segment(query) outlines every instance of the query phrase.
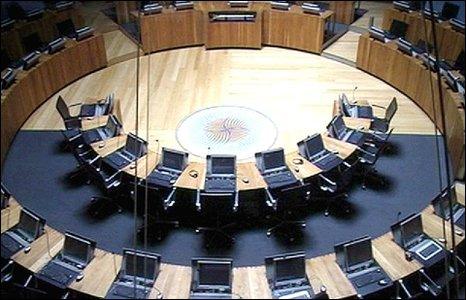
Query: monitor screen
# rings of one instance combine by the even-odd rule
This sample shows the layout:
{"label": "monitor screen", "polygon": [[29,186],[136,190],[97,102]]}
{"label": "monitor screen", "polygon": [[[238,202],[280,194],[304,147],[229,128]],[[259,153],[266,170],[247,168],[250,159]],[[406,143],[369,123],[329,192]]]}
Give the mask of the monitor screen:
{"label": "monitor screen", "polygon": [[297,279],[306,278],[305,271],[305,257],[301,255],[299,256],[291,257],[287,257],[280,259],[275,259],[275,269],[276,281],[280,281]]}
{"label": "monitor screen", "polygon": [[394,19],[392,22],[390,29],[390,33],[394,35],[394,36],[398,38],[403,37],[403,38],[405,37],[408,26],[408,24],[404,22],[397,20]]}
{"label": "monitor screen", "polygon": [[35,32],[27,36],[22,39],[22,43],[24,47],[25,52],[27,53],[32,52],[38,49],[42,46],[43,46],[43,43],[40,38],[37,32]]}
{"label": "monitor screen", "polygon": [[418,214],[400,223],[401,238],[404,246],[407,247],[409,243],[410,242],[415,238],[419,236],[423,233],[421,216],[422,215]]}
{"label": "monitor screen", "polygon": [[308,158],[311,157],[324,149],[323,141],[321,136],[320,134],[316,134],[307,138],[305,141],[306,153],[307,151]]}
{"label": "monitor screen", "polygon": [[184,153],[181,153],[176,151],[172,151],[168,149],[163,149],[162,158],[162,166],[167,168],[181,171],[184,169],[185,161],[185,157]]}
{"label": "monitor screen", "polygon": [[132,135],[128,135],[125,147],[125,150],[135,156],[139,158],[142,154],[142,141],[140,140],[136,137]]}
{"label": "monitor screen", "polygon": [[[156,256],[152,256],[146,255],[139,253],[135,254],[134,252],[129,251],[125,253],[125,271],[126,275],[139,277],[140,278],[145,278],[150,280],[154,280],[155,278],[158,258]],[[145,270],[143,269],[145,264]]]}
{"label": "monitor screen", "polygon": [[23,209],[21,212],[19,221],[18,228],[19,229],[25,232],[30,238],[35,239],[39,233],[40,219],[29,212]]}
{"label": "monitor screen", "polygon": [[372,259],[372,255],[371,238],[364,238],[344,245],[346,255],[346,259],[347,267],[350,268],[354,266],[368,261]]}
{"label": "monitor screen", "polygon": [[233,157],[211,157],[212,174],[221,174],[230,175],[235,174],[235,158]]}
{"label": "monitor screen", "polygon": [[268,152],[264,152],[263,155],[264,170],[269,170],[279,168],[285,166],[285,160],[283,148],[278,150],[276,150]]}
{"label": "monitor screen", "polygon": [[346,127],[344,123],[343,118],[341,116],[337,116],[334,120],[334,129],[335,129],[337,134],[340,135],[344,132]]}
{"label": "monitor screen", "polygon": [[108,137],[112,137],[118,133],[118,129],[119,125],[117,121],[114,116],[110,116],[106,125],[106,126],[105,130],[108,136]]}
{"label": "monitor screen", "polygon": [[[451,216],[451,213],[449,203],[448,192],[446,189],[440,196],[440,206],[442,210],[443,217],[448,220]],[[452,201],[452,207],[454,208],[457,203],[456,192],[454,185],[450,190],[450,194]]]}
{"label": "monitor screen", "polygon": [[57,23],[56,26],[57,29],[61,37],[62,36],[70,36],[74,34],[75,32],[75,27],[73,22],[71,19],[67,19],[65,20]]}
{"label": "monitor screen", "polygon": [[88,260],[91,243],[90,242],[71,235],[66,235],[63,250],[63,256],[67,256],[66,257],[83,264],[87,264]]}
{"label": "monitor screen", "polygon": [[459,12],[459,6],[453,3],[449,2],[445,2],[442,9],[441,16],[442,19],[447,20],[457,17]]}
{"label": "monitor screen", "polygon": [[207,285],[211,285],[230,286],[230,272],[231,274],[230,266],[230,262],[198,262],[199,281],[199,285],[203,286]]}

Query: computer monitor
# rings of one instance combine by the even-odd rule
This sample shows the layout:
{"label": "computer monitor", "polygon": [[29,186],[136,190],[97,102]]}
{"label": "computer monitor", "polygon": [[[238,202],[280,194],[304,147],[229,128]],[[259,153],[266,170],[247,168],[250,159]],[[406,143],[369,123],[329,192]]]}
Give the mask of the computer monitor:
{"label": "computer monitor", "polygon": [[345,272],[350,272],[372,262],[373,258],[371,242],[371,237],[366,236],[348,242],[344,242],[342,247],[336,247],[335,252],[343,251],[343,253],[337,253],[337,260],[339,264]]}
{"label": "computer monitor", "polygon": [[[442,191],[436,198],[432,200],[432,205],[434,208],[435,213],[439,216],[447,220],[449,220],[452,214],[450,208],[449,203],[448,192],[448,188]],[[451,186],[450,189],[450,194],[452,203],[452,207],[453,207],[458,204],[455,186]]]}
{"label": "computer monitor", "polygon": [[45,220],[32,212],[24,208],[22,208],[18,225],[17,224],[16,229],[20,231],[27,237],[29,242],[33,241],[43,233],[45,222]]}
{"label": "computer monitor", "polygon": [[39,36],[37,32],[35,32],[27,36],[22,39],[22,43],[25,51],[27,53],[34,51],[42,47],[43,45],[43,43]]}
{"label": "computer monitor", "polygon": [[416,214],[400,222],[400,228],[401,240],[402,244],[405,248],[409,247],[411,242],[415,239],[423,234],[422,219],[420,214]]}
{"label": "computer monitor", "polygon": [[108,138],[113,137],[119,135],[122,128],[122,126],[118,119],[114,115],[110,115],[110,116],[105,127],[105,131]]}
{"label": "computer monitor", "polygon": [[389,32],[397,38],[401,38],[400,37],[404,38],[406,34],[408,28],[408,24],[404,22],[394,19],[392,22]]}
{"label": "computer monitor", "polygon": [[286,166],[285,163],[285,157],[283,148],[277,148],[279,149],[275,149],[267,151],[262,152],[263,170],[265,171],[272,170]]}
{"label": "computer monitor", "polygon": [[209,155],[208,157],[207,155],[207,170],[209,174],[222,175],[235,175],[236,173],[236,156]]}
{"label": "computer monitor", "polygon": [[333,127],[334,131],[334,133],[338,136],[334,138],[339,138],[340,135],[346,130],[346,126],[343,119],[341,115],[337,116],[335,116],[330,125]]}
{"label": "computer monitor", "polygon": [[445,2],[442,9],[440,16],[441,19],[445,20],[449,20],[457,17],[459,12],[459,6],[453,3],[449,2]]}
{"label": "computer monitor", "polygon": [[137,158],[138,158],[146,154],[145,151],[145,146],[146,142],[140,138],[130,133],[127,137],[126,145],[125,146],[125,150],[133,155]]}
{"label": "computer monitor", "polygon": [[301,254],[291,255],[273,258],[273,263],[275,271],[275,284],[284,281],[301,279],[306,278],[305,265],[305,254],[303,253]]}
{"label": "computer monitor", "polygon": [[124,258],[122,273],[125,276],[132,276],[136,277],[140,279],[145,279],[153,282],[156,278],[159,271],[160,267],[161,256],[157,254],[153,253],[146,252],[140,251],[135,251],[131,249],[123,249],[123,260]]}
{"label": "computer monitor", "polygon": [[65,36],[70,37],[74,36],[76,30],[73,22],[70,18],[63,21],[56,23],[56,27],[60,35],[61,36]]}
{"label": "computer monitor", "polygon": [[97,243],[91,240],[69,232],[65,232],[65,238],[64,245],[61,253],[62,257],[67,259],[73,262],[84,266],[88,264],[94,256],[94,250]]}
{"label": "computer monitor", "polygon": [[162,148],[162,166],[165,168],[171,169],[177,171],[182,171],[186,168],[188,156],[188,153],[166,148],[164,148],[166,147]]}
{"label": "computer monitor", "polygon": [[325,149],[321,135],[317,133],[304,139],[305,154],[306,158],[310,158],[314,155]]}
{"label": "computer monitor", "polygon": [[193,269],[193,290],[206,289],[219,289],[227,291],[231,288],[232,280],[232,260],[228,259],[193,259],[192,263]]}

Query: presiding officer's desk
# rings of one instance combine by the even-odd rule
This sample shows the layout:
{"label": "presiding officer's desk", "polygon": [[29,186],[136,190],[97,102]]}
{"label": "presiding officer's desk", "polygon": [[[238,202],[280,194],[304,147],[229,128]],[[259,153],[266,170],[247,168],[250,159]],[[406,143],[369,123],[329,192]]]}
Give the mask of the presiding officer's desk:
{"label": "presiding officer's desk", "polygon": [[[419,40],[425,40],[425,30],[426,28],[428,38],[427,42],[433,45],[432,30],[431,20],[426,16],[425,22],[422,16],[421,12],[414,11],[409,13],[398,10],[392,7],[384,11],[384,15],[382,25],[382,29],[389,30],[393,20],[396,20],[404,22],[408,24],[406,35],[406,39],[414,44],[417,44]],[[441,58],[452,61],[455,61],[461,51],[464,51],[465,47],[465,34],[452,29],[449,21],[441,21],[435,23],[436,32],[438,45],[439,45],[439,54]]]}
{"label": "presiding officer's desk", "polygon": [[[430,83],[430,79],[437,86],[437,74],[427,69],[419,59],[407,55],[397,49],[397,45],[393,42],[383,43],[370,37],[368,33],[359,36],[357,59],[356,63],[357,67],[387,82],[405,94],[417,104],[429,117],[436,125],[440,132],[445,133],[445,130],[442,125],[442,118],[440,105],[441,101],[437,89],[434,89],[434,97],[432,102]],[[460,178],[464,178],[464,151],[465,139],[464,135],[465,125],[464,110],[461,105],[461,95],[450,89],[446,82],[442,81],[442,91],[445,107],[446,138],[454,175]],[[434,117],[434,110],[436,114]]]}
{"label": "presiding officer's desk", "polygon": [[107,61],[103,35],[97,34],[82,41],[77,42],[73,40],[68,41],[65,48],[59,52],[51,55],[46,54],[42,54],[37,65],[26,71],[20,71],[16,77],[16,82],[11,85],[8,89],[4,90],[1,96],[1,158],[2,164],[9,147],[16,133],[27,119],[40,105],[65,86],[83,76],[106,66]]}
{"label": "presiding officer's desk", "polygon": [[[145,53],[181,47],[204,45],[207,49],[218,48],[252,48],[259,49],[264,45],[284,47],[321,54],[323,48],[326,24],[334,15],[333,11],[328,10],[319,15],[305,14],[299,6],[293,5],[289,11],[272,9],[270,3],[258,2],[251,1],[247,7],[238,7],[231,8],[226,1],[194,1],[194,9],[182,10],[178,11],[173,8],[163,8],[161,13],[150,15],[140,15],[140,22],[142,46]],[[210,22],[208,13],[217,12],[233,12],[231,11],[246,12],[252,12],[256,14],[254,21],[226,21]],[[132,11],[130,15],[136,22],[139,15],[138,11]]]}

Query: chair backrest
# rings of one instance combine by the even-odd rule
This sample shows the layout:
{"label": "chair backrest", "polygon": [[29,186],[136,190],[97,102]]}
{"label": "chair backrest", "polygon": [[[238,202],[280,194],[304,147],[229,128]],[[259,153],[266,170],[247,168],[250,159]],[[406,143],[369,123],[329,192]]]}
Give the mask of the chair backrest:
{"label": "chair backrest", "polygon": [[69,109],[62,96],[59,96],[57,101],[56,104],[56,108],[64,121],[70,118],[70,114]]}
{"label": "chair backrest", "polygon": [[147,142],[145,141],[141,138],[131,133],[129,133],[126,140],[125,149],[127,151],[133,155],[137,158],[139,158],[147,154]]}
{"label": "chair backrest", "polygon": [[325,149],[324,146],[321,134],[316,133],[299,142],[298,143],[298,150],[301,156],[302,156],[308,159]]}
{"label": "chair backrest", "polygon": [[385,114],[385,118],[387,122],[390,122],[393,117],[395,114],[398,108],[397,103],[396,97],[394,97],[387,108]]}
{"label": "chair backrest", "polygon": [[191,290],[192,292],[201,291],[205,291],[231,293],[232,287],[232,276],[233,260],[226,258],[193,258],[191,263],[192,267]]}
{"label": "chair backrest", "polygon": [[79,118],[69,118],[71,119],[64,120],[65,127],[67,130],[80,129],[82,126],[82,120]]}

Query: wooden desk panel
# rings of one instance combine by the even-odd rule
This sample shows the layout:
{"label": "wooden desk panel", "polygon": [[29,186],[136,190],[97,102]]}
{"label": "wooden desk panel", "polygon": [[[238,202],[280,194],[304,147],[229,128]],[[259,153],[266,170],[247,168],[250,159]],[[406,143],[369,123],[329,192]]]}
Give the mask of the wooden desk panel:
{"label": "wooden desk panel", "polygon": [[[174,186],[179,188],[190,189],[197,189],[201,190],[204,188],[205,174],[205,164],[201,163],[191,162],[180,176]],[[196,178],[189,175],[190,171],[197,171],[198,174]]]}
{"label": "wooden desk panel", "polygon": [[328,294],[331,299],[336,298],[343,298],[352,297],[356,295],[357,293],[355,289],[337,264],[336,261],[335,254],[331,254],[325,255],[313,258],[306,260],[306,269],[312,270],[315,275],[326,288]]}
{"label": "wooden desk panel", "polygon": [[339,23],[350,25],[354,21],[355,9],[355,2],[357,1],[330,1],[329,5],[329,9],[335,13],[335,21]]}
{"label": "wooden desk panel", "polygon": [[292,6],[290,11],[286,11],[271,9],[264,10],[263,15],[262,43],[267,45],[278,46],[302,50],[320,54],[323,49],[325,25],[326,20],[333,15],[333,11],[327,11],[320,16],[304,13],[300,7],[296,6]]}
{"label": "wooden desk panel", "polygon": [[272,298],[271,292],[266,278],[266,271],[265,266],[260,266],[256,267],[249,267],[233,268],[233,283],[232,292],[235,294],[240,296],[245,299],[268,299]]}
{"label": "wooden desk panel", "polygon": [[262,17],[259,11],[257,12],[255,20],[253,22],[245,21],[226,21],[210,22],[207,13],[204,17],[205,29],[206,34],[205,47],[206,49],[221,48],[251,48],[260,49],[262,46]]}
{"label": "wooden desk panel", "polygon": [[91,144],[91,146],[94,150],[99,156],[104,157],[110,154],[123,147],[126,143],[127,135],[121,135],[109,139]]}
{"label": "wooden desk panel", "polygon": [[74,291],[100,298],[104,298],[116,278],[121,267],[122,257],[121,255],[117,255],[97,248],[94,253],[94,257],[84,270],[84,277],[79,281],[72,282],[69,288]]}
{"label": "wooden desk panel", "polygon": [[104,126],[107,124],[108,120],[108,115],[104,115],[106,116],[102,116],[90,118],[84,118],[84,120],[82,120],[81,129],[84,131],[94,129],[98,127]]}
{"label": "wooden desk panel", "polygon": [[106,66],[106,55],[103,37],[102,35],[97,35],[79,42],[72,41],[68,42],[65,49],[53,55],[42,55],[39,64],[28,71],[20,72],[15,83],[5,91],[1,99],[1,158],[2,164],[5,157],[13,137],[32,112],[52,95],[71,82],[91,72]]}
{"label": "wooden desk panel", "polygon": [[151,15],[141,16],[141,37],[143,50],[145,53],[179,47],[200,45],[204,44],[204,17],[202,12],[195,9],[176,11],[173,9],[164,9],[162,13]]}
{"label": "wooden desk panel", "polygon": [[401,279],[421,269],[422,265],[415,260],[407,261],[405,257],[405,251],[393,241],[393,237],[390,231],[382,236],[376,239],[372,240],[372,244],[373,254],[375,259],[379,264],[387,273],[392,280],[396,280]]}
{"label": "wooden desk panel", "polygon": [[[443,224],[445,224],[446,236],[446,244],[443,244],[447,249],[452,250],[453,246],[451,235],[451,227],[449,221],[445,221],[434,213],[434,208],[430,204],[422,213],[422,219],[424,232],[431,237],[437,241],[440,242],[439,240],[443,240]],[[457,245],[461,243],[464,239],[464,230],[457,226],[455,226],[455,230],[459,232],[455,234],[455,244]]]}
{"label": "wooden desk panel", "polygon": [[294,151],[296,152],[289,153],[285,155],[286,163],[296,178],[303,180],[316,175],[323,171],[322,170],[307,160],[298,153],[298,151]]}
{"label": "wooden desk panel", "polygon": [[137,175],[138,178],[146,178],[155,168],[159,162],[159,156],[156,152],[150,151],[149,150],[148,154],[138,159],[137,164],[137,170],[135,162],[122,169],[122,171],[125,172],[130,175],[133,176]]}
{"label": "wooden desk panel", "polygon": [[151,299],[156,299],[159,294],[157,289],[162,293],[164,299],[188,299],[190,294],[191,274],[191,268],[186,266],[182,266],[166,264],[162,263],[160,272],[158,276],[154,285],[155,288],[152,290],[148,298]]}
{"label": "wooden desk panel", "polygon": [[[432,35],[432,26],[429,19],[423,20],[421,12],[413,12],[409,13],[400,11],[392,7],[384,11],[383,23],[382,24],[382,29],[389,30],[393,20],[398,20],[407,23],[408,27],[406,35],[406,39],[412,43],[417,44],[419,40],[426,40],[425,35],[427,30],[427,41],[431,44],[433,44]],[[452,29],[448,21],[442,21],[435,24],[435,28],[439,47],[439,54],[441,58],[454,61],[458,57],[459,53],[465,49],[465,35]]]}
{"label": "wooden desk panel", "polygon": [[[266,189],[267,185],[259,171],[254,162],[248,163],[241,163],[237,164],[237,189],[241,191],[251,190],[256,189]],[[242,180],[247,179],[247,183]]]}
{"label": "wooden desk panel", "polygon": [[1,210],[1,233],[2,233],[8,230],[14,226],[19,222],[19,219],[22,208],[19,204],[15,199],[11,198],[9,202],[9,206]]}
{"label": "wooden desk panel", "polygon": [[36,273],[42,269],[53,257],[59,253],[63,246],[64,242],[64,235],[57,231],[47,226],[45,227],[45,233],[36,240],[31,243],[31,250],[27,253],[21,251],[13,255],[12,259],[17,263],[32,272]]}

